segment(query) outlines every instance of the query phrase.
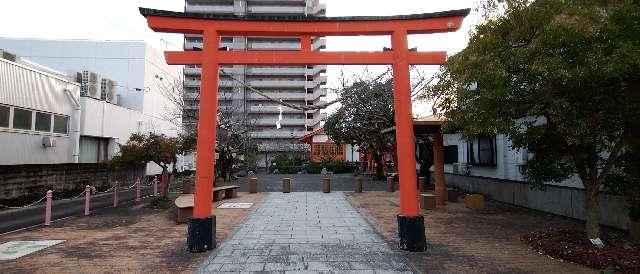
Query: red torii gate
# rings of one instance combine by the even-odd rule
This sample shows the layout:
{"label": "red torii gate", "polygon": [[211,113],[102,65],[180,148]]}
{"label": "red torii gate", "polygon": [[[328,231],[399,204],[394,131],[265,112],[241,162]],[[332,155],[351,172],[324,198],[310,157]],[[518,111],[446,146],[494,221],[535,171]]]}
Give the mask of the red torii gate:
{"label": "red torii gate", "polygon": [[[442,65],[446,60],[446,51],[418,52],[408,50],[407,35],[412,34],[425,34],[457,31],[469,13],[469,9],[399,16],[379,17],[248,16],[244,17],[175,12],[140,8],[141,14],[146,17],[149,27],[157,32],[192,34],[203,34],[203,50],[197,51],[164,52],[168,65],[202,65],[197,146],[197,157],[194,211],[189,223],[187,245],[190,252],[201,252],[215,248],[215,217],[212,213],[212,194],[216,133],[219,65],[278,65],[287,64],[308,65],[317,64],[340,65],[392,65],[397,146],[401,213],[397,216],[400,242],[400,248],[411,251],[423,251],[426,246],[424,231],[424,218],[420,214],[416,184],[416,165],[411,103],[409,65]],[[391,35],[392,50],[377,52],[340,52],[312,51],[311,36],[353,36],[357,35]],[[220,36],[277,36],[300,37],[300,49],[291,51],[226,51],[219,48]]]}

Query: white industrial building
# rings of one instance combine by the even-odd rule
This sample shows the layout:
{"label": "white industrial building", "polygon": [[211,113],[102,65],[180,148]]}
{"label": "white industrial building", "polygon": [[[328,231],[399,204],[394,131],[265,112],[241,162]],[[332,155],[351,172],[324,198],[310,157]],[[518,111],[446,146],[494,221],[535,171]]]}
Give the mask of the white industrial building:
{"label": "white industrial building", "polygon": [[0,165],[27,164],[53,164],[78,162],[79,158],[80,118],[80,85],[64,78],[4,59],[0,57],[0,147],[2,147],[0,155]]}
{"label": "white industrial building", "polygon": [[[166,112],[176,106],[160,92],[159,81],[173,81],[179,77],[179,67],[168,66],[161,53],[150,47],[142,41],[108,41],[24,39],[0,38],[0,49],[18,56],[14,61],[4,60],[0,80],[0,106],[11,106],[10,115],[14,115],[13,107],[32,109],[36,113],[40,110],[52,113],[59,113],[69,118],[69,128],[78,131],[76,158],[70,158],[62,154],[57,156],[43,157],[37,154],[28,154],[11,158],[5,153],[0,159],[0,164],[40,164],[76,162],[83,163],[94,163],[110,159],[117,151],[118,145],[126,142],[132,133],[152,131],[176,137],[180,125],[167,120]],[[35,74],[52,82],[70,85],[70,93],[50,84],[35,84]],[[68,137],[52,132],[55,137],[55,147],[49,151],[62,151]],[[21,70],[29,77],[18,77],[12,70]],[[31,136],[40,134],[33,124],[29,132]],[[158,167],[149,166],[147,172],[154,173],[159,171]],[[13,127],[3,128],[0,123],[0,130],[17,132]],[[4,148],[9,139],[2,136],[0,142]],[[56,107],[52,109],[40,106],[45,102]],[[91,83],[80,84],[90,78]],[[67,95],[52,96],[58,92]],[[74,101],[68,98],[72,92]]]}

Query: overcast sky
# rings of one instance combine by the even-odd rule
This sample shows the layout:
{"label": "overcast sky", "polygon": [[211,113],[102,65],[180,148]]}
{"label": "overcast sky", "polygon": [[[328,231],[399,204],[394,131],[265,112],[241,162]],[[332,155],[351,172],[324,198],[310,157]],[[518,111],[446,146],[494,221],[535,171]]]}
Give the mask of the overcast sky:
{"label": "overcast sky", "polygon": [[[7,37],[61,39],[137,40],[144,40],[159,50],[181,50],[183,40],[181,35],[155,33],[148,29],[145,19],[138,13],[138,7],[183,11],[184,7],[184,0],[66,0],[62,1],[42,0],[3,1],[0,19],[0,37]],[[468,8],[473,8],[476,0],[392,0],[320,0],[327,4],[327,16],[394,15],[432,12]],[[471,25],[477,23],[477,17],[473,14],[467,18],[461,30],[455,33],[424,35],[413,35],[409,37],[409,47],[418,47],[419,51],[434,50],[445,50],[452,54],[458,52],[466,46]],[[327,50],[347,50],[376,51],[390,46],[390,39],[386,37],[327,37]],[[347,75],[362,71],[362,67],[329,66],[329,86],[336,87],[341,70],[345,70]],[[414,107],[414,112],[421,116],[428,113],[427,108],[421,105]],[[437,70],[436,65],[421,69],[427,74]],[[370,68],[374,71],[385,69],[379,68]]]}

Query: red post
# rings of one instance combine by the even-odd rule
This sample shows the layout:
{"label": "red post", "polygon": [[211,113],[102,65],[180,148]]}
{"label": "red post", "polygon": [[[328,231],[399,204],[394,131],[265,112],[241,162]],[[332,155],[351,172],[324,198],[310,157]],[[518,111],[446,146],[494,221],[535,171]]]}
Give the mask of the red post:
{"label": "red post", "polygon": [[311,35],[302,35],[300,38],[300,47],[301,51],[306,52],[310,52],[312,49]]}
{"label": "red post", "polygon": [[140,177],[137,177],[136,180],[136,198],[135,200],[138,204],[141,200],[141,192]]}
{"label": "red post", "polygon": [[410,85],[409,64],[407,59],[408,51],[407,32],[398,30],[393,33],[392,38],[392,44],[394,56],[393,71],[393,81],[394,103],[396,127],[396,132],[397,154],[403,156],[398,158],[398,163],[401,215],[414,217],[419,215],[418,193],[416,187],[416,170],[415,147],[413,129],[412,106],[410,94]]}
{"label": "red post", "polygon": [[46,197],[45,216],[44,226],[49,226],[51,222],[52,206],[52,190],[48,190],[46,193]]}
{"label": "red post", "polygon": [[85,202],[84,215],[86,216],[90,214],[90,203],[91,191],[91,187],[88,185],[86,185],[85,190]]}
{"label": "red post", "polygon": [[398,29],[392,33],[392,44],[394,60],[393,65],[393,84],[396,131],[396,141],[397,155],[403,155],[398,158],[398,163],[400,198],[400,213],[397,217],[398,225],[399,247],[403,250],[421,252],[426,249],[426,241],[424,223],[424,217],[420,215],[418,199],[415,151],[415,142],[413,128],[412,105],[411,99],[409,66],[408,59],[408,52],[407,31],[403,29]]}
{"label": "red post", "polygon": [[120,182],[116,181],[114,186],[113,195],[113,207],[117,207],[118,203],[118,193],[119,183]]}
{"label": "red post", "polygon": [[198,126],[197,151],[197,159],[193,218],[209,218],[212,214],[212,203],[215,155],[217,110],[218,106],[217,94],[218,92],[218,74],[219,67],[215,57],[219,47],[219,34],[214,30],[208,30],[204,32],[204,42],[201,83],[200,102]]}
{"label": "red post", "polygon": [[157,196],[158,194],[157,188],[158,184],[157,185],[158,180],[157,176],[154,176],[153,183],[153,196]]}
{"label": "red post", "polygon": [[209,29],[204,31],[204,43],[202,65],[198,130],[198,136],[196,145],[197,153],[197,159],[193,216],[189,221],[187,247],[190,252],[202,252],[216,248],[216,239],[215,235],[216,219],[212,212],[213,188],[214,178],[215,156],[218,98],[218,88],[219,66],[217,58],[220,37],[216,30]]}

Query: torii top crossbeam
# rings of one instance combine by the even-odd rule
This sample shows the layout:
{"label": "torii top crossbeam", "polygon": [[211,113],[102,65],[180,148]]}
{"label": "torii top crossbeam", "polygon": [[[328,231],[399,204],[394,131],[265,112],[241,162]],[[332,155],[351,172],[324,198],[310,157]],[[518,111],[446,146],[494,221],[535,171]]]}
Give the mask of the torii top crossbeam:
{"label": "torii top crossbeam", "polygon": [[[301,36],[301,51],[218,51],[217,64],[262,64],[266,65],[287,64],[353,64],[384,65],[393,63],[393,52],[311,52],[310,36],[346,36],[369,35],[390,35],[396,32],[407,34],[429,34],[455,31],[459,29],[465,16],[469,14],[469,9],[410,15],[381,17],[375,16],[347,17],[283,16],[263,16],[243,17],[194,13],[182,13],[141,8],[139,12],[146,17],[149,25],[154,31],[171,33],[202,34],[209,30],[214,30],[221,36]],[[409,52],[407,56],[409,64],[422,65],[439,65],[445,61],[446,55],[445,51],[427,52]],[[166,56],[168,64],[201,64],[202,52],[198,51],[189,52],[167,52]],[[307,54],[299,54],[302,50]]]}
{"label": "torii top crossbeam", "polygon": [[[304,16],[244,17],[163,11],[141,8],[140,13],[147,18],[149,27],[158,32],[193,34],[203,34],[203,48],[199,51],[164,52],[167,63],[175,65],[202,65],[198,127],[196,179],[193,217],[189,224],[188,249],[194,252],[201,252],[215,247],[215,233],[211,236],[211,227],[215,228],[215,217],[212,213],[212,196],[216,137],[218,73],[219,65],[292,65],[336,64],[341,65],[393,65],[393,85],[400,194],[400,212],[398,219],[400,246],[404,250],[422,251],[426,245],[424,235],[424,220],[420,213],[416,183],[416,166],[410,91],[409,65],[439,65],[445,63],[446,51],[423,52],[409,51],[407,39],[408,34],[427,34],[457,31],[470,9],[400,16],[380,17],[324,17]],[[392,51],[364,52],[350,52],[312,51],[311,38],[321,36],[355,36],[360,35],[391,35]],[[219,49],[221,36],[283,36],[300,38],[299,50],[273,51],[267,50],[231,51]],[[436,176],[436,194],[442,198],[445,192],[443,179]]]}

